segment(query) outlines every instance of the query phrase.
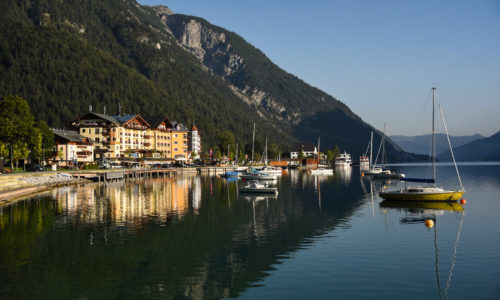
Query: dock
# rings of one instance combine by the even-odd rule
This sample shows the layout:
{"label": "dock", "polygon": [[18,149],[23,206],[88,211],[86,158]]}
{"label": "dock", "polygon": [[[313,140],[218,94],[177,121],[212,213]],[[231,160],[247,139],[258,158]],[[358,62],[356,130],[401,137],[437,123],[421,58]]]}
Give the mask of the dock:
{"label": "dock", "polygon": [[123,180],[148,179],[151,178],[166,178],[174,176],[177,173],[178,169],[170,168],[162,168],[158,169],[150,168],[145,168],[143,169],[128,169],[120,170],[122,169],[99,171],[77,172],[71,174],[72,177],[81,179],[85,179],[98,182],[109,182]]}

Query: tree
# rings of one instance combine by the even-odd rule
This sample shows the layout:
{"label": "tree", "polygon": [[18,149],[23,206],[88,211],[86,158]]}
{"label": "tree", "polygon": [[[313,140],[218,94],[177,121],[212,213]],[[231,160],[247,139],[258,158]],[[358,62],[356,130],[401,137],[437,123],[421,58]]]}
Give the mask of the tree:
{"label": "tree", "polygon": [[302,149],[299,153],[299,157],[300,159],[304,159],[306,157],[304,152]]}
{"label": "tree", "polygon": [[330,162],[334,160],[334,154],[332,150],[331,149],[327,149],[326,152],[325,151],[327,161]]}
{"label": "tree", "polygon": [[35,160],[40,161],[42,157],[42,135],[39,129],[40,128],[33,127],[31,130],[30,137],[30,141],[28,147],[30,150],[30,157]]}
{"label": "tree", "polygon": [[37,128],[38,128],[41,135],[41,147],[42,155],[41,159],[44,160],[47,154],[52,152],[53,149],[55,145],[54,135],[53,132],[48,125],[44,120],[40,120],[37,124]]}
{"label": "tree", "polygon": [[338,158],[336,157],[339,156],[340,152],[340,150],[338,146],[336,144],[332,150],[333,154],[333,159],[334,159]]}
{"label": "tree", "polygon": [[3,144],[0,144],[0,158],[7,157],[9,154],[9,150],[7,146]]}
{"label": "tree", "polygon": [[[16,168],[17,170],[19,158],[20,159],[22,159],[25,161],[28,157],[30,153],[27,143],[23,142],[18,142],[14,144],[12,148],[12,156],[16,163]],[[25,167],[25,162],[24,165]]]}
{"label": "tree", "polygon": [[281,155],[281,150],[277,144],[273,143],[268,148],[269,157],[274,159]]}
{"label": "tree", "polygon": [[198,156],[196,152],[194,151],[192,151],[190,155],[192,160],[196,160],[197,156]]}
{"label": "tree", "polygon": [[32,131],[34,123],[34,119],[30,111],[27,101],[18,96],[9,95],[0,100],[0,142],[10,148],[10,159],[11,169],[13,169],[14,155],[13,150],[15,144],[22,143],[30,144],[30,134]]}
{"label": "tree", "polygon": [[225,130],[219,134],[218,137],[218,145],[221,152],[226,153],[229,158],[229,153],[227,153],[228,145],[231,149],[235,149],[235,141],[233,133],[228,130]]}

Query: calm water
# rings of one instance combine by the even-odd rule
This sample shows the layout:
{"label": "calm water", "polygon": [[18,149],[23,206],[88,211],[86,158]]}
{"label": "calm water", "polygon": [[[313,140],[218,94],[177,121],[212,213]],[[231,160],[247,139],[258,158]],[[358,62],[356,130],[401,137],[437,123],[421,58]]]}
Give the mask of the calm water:
{"label": "calm water", "polygon": [[[460,169],[467,192],[465,209],[381,207],[376,191],[380,186],[400,183],[374,182],[361,176],[357,167],[328,177],[317,177],[296,171],[289,173],[278,180],[279,197],[254,196],[246,198],[238,194],[237,188],[242,182],[230,182],[214,177],[189,177],[110,184],[106,187],[95,185],[65,187],[0,208],[0,299],[60,299],[217,298],[238,297],[246,299],[447,299],[500,299],[500,165],[463,165]],[[455,184],[454,169],[450,165],[438,168],[441,183]],[[426,175],[427,168],[420,166],[397,166],[408,176]],[[429,230],[422,221],[435,218],[435,227]]]}

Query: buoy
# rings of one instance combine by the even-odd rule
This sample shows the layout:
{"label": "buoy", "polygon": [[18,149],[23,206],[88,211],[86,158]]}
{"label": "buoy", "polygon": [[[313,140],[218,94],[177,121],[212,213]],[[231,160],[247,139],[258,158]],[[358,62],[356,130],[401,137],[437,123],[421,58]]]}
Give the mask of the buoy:
{"label": "buoy", "polygon": [[428,228],[432,228],[434,225],[434,221],[430,219],[429,219],[425,221],[425,226]]}
{"label": "buoy", "polygon": [[361,176],[364,177],[366,175],[363,173],[361,173]]}
{"label": "buoy", "polygon": [[466,200],[465,198],[462,198],[460,201],[461,204],[464,205],[465,205],[467,201]]}

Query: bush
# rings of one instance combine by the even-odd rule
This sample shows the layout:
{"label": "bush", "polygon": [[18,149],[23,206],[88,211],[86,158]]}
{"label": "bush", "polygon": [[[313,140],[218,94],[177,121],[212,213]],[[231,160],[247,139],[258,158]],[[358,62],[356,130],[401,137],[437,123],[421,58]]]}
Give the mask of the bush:
{"label": "bush", "polygon": [[99,165],[97,164],[87,164],[89,165],[85,165],[83,169],[86,170],[95,170],[99,169]]}

